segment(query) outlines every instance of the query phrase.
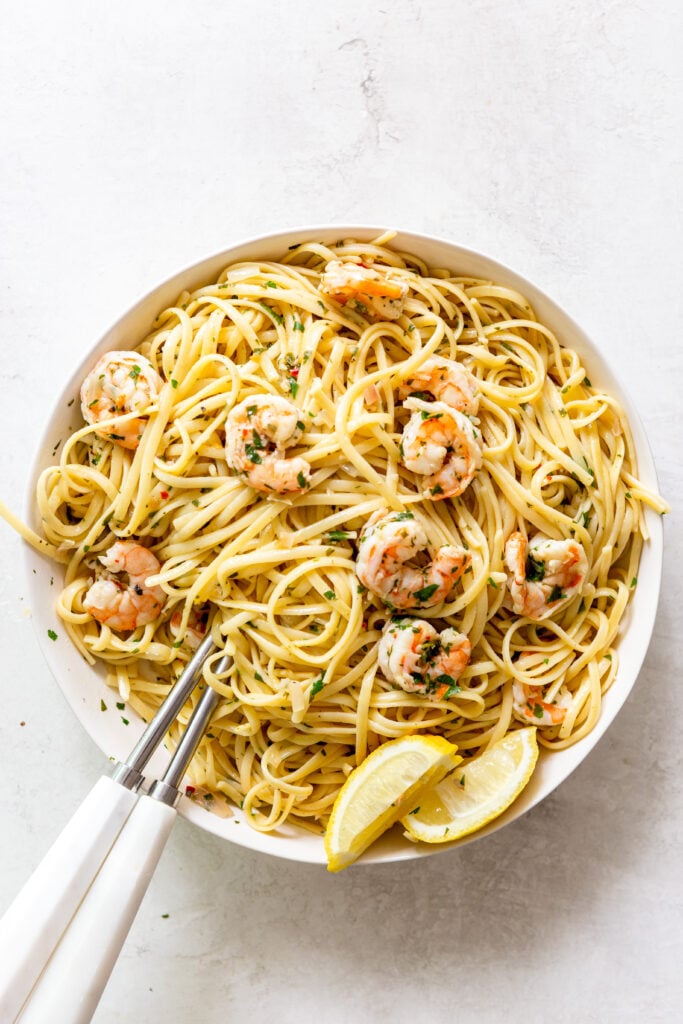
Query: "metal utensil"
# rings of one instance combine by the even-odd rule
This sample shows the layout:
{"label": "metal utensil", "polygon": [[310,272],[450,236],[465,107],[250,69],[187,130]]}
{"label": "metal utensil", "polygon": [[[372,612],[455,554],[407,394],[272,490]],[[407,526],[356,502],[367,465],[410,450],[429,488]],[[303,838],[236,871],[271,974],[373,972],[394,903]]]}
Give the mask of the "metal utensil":
{"label": "metal utensil", "polygon": [[[205,660],[217,649],[209,635],[195,653],[125,762],[117,763],[111,777],[101,776],[0,921],[0,1021],[33,1024],[56,1020],[63,1024],[86,1024],[92,1017],[159,859],[175,819],[179,785],[217,705],[218,693],[206,686],[162,778],[153,782],[147,794],[138,795],[145,767],[198,682]],[[227,671],[233,660],[225,654],[216,667],[219,673]]]}

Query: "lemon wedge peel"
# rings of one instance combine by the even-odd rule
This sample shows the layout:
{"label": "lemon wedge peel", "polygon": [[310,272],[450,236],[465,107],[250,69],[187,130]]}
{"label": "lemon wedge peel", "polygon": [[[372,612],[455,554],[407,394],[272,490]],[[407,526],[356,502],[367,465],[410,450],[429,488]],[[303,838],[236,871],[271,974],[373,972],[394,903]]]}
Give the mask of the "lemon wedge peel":
{"label": "lemon wedge peel", "polygon": [[402,821],[408,838],[432,844],[450,842],[479,830],[499,816],[510,806],[526,786],[534,770],[539,754],[535,727],[528,727],[509,733],[475,760],[463,766],[433,787]]}
{"label": "lemon wedge peel", "polygon": [[349,866],[384,832],[401,819],[418,803],[424,793],[432,788],[462,761],[456,746],[437,736],[410,735],[386,742],[373,751],[347,778],[335,801],[325,836],[329,872],[337,872]]}

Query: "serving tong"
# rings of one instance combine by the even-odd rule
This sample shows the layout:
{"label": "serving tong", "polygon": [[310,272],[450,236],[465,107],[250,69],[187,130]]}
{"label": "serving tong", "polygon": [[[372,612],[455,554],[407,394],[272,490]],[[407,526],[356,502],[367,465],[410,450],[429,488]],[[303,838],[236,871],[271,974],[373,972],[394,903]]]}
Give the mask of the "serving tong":
{"label": "serving tong", "polygon": [[[0,924],[0,1022],[22,1024],[86,1024],[90,1021],[148,886],[174,822],[181,781],[211,718],[220,697],[209,685],[205,687],[163,776],[142,795],[143,771],[199,681],[206,659],[218,649],[210,636],[205,637],[126,760],[115,765],[112,776],[99,779],[1,919]],[[224,673],[233,664],[230,655],[223,655],[215,670]]]}

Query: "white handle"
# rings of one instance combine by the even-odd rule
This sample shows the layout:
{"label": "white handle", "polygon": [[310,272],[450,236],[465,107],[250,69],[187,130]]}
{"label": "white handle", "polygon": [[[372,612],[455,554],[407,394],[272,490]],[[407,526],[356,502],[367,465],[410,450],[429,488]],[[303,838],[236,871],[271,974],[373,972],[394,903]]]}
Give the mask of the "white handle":
{"label": "white handle", "polygon": [[89,1024],[162,852],[176,816],[175,809],[161,802],[142,795],[138,802],[36,985],[20,1017],[20,1024]]}
{"label": "white handle", "polygon": [[97,782],[8,909],[0,922],[0,1021],[7,1022],[14,1020],[72,917],[135,804],[138,796],[103,776]]}

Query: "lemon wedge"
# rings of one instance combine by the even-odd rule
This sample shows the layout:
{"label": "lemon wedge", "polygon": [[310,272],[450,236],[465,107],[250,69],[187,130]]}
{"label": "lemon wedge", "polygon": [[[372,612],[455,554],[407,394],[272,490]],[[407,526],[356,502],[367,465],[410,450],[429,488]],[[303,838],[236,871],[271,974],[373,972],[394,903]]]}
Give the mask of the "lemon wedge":
{"label": "lemon wedge", "polygon": [[476,831],[500,815],[517,797],[529,781],[538,757],[538,748],[535,727],[528,727],[508,733],[479,757],[450,775],[422,796],[410,813],[401,820],[411,838],[429,843],[449,842]]}
{"label": "lemon wedge", "polygon": [[440,737],[413,735],[385,742],[374,751],[347,777],[335,801],[325,836],[325,847],[330,871],[337,872],[353,863],[364,850],[385,831],[414,808],[424,792],[435,785],[463,759],[456,755],[457,747]]}

